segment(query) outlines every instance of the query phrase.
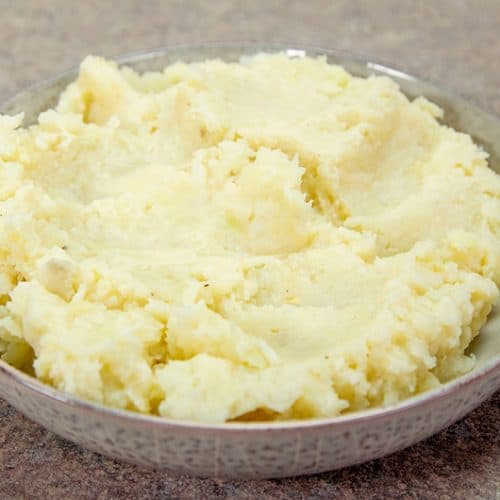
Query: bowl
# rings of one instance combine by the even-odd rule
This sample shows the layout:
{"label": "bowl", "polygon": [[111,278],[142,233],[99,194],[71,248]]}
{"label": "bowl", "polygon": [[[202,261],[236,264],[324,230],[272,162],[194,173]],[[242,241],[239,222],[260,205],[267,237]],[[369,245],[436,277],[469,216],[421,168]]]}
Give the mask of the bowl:
{"label": "bowl", "polygon": [[[199,476],[243,478],[268,478],[317,473],[363,462],[395,452],[430,436],[458,420],[494,393],[500,386],[500,307],[492,313],[481,334],[469,348],[478,360],[472,371],[437,388],[406,400],[392,407],[366,410],[331,418],[281,422],[206,424],[168,419],[109,408],[80,399],[52,388],[0,361],[0,396],[28,417],[56,434],[92,450],[114,458],[146,466]],[[500,173],[500,121],[461,98],[412,76],[384,65],[331,50],[263,44],[215,44],[211,45],[173,47],[121,57],[117,61],[139,71],[159,70],[178,60],[189,62],[215,58],[231,61],[262,51],[283,51],[290,57],[325,55],[329,62],[341,64],[354,75],[365,76],[373,74],[389,76],[399,84],[403,92],[410,97],[424,95],[441,106],[445,112],[444,122],[457,129],[468,133],[490,153],[490,167]],[[78,75],[75,69],[49,80],[38,84],[12,98],[0,107],[2,113],[12,114],[25,111],[25,126],[34,123],[39,113],[55,105],[59,94]]]}

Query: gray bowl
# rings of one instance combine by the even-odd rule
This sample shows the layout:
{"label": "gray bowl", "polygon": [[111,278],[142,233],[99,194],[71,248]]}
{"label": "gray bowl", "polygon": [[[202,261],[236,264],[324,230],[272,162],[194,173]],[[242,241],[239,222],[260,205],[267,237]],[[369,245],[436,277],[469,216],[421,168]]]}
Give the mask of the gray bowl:
{"label": "gray bowl", "polygon": [[[147,466],[200,476],[212,476],[240,478],[267,478],[316,473],[356,464],[392,453],[428,437],[458,420],[494,393],[500,386],[500,313],[494,311],[479,337],[469,349],[477,356],[477,363],[472,371],[438,388],[407,400],[393,407],[363,411],[333,418],[284,422],[205,424],[173,420],[113,409],[85,401],[52,388],[0,361],[0,395],[25,415],[59,435],[83,446],[111,457]],[[284,51],[291,57],[326,55],[329,62],[341,64],[353,74],[363,76],[374,74],[391,76],[408,96],[424,95],[445,109],[445,123],[469,134],[490,153],[490,167],[500,173],[500,121],[457,96],[407,74],[383,65],[329,50],[266,44],[215,44],[213,45],[173,47],[121,57],[118,61],[138,71],[160,70],[171,63],[181,60],[187,62],[216,58],[231,61],[262,51]],[[35,122],[39,113],[55,105],[60,93],[78,74],[75,69],[49,80],[38,84],[12,98],[0,107],[0,112],[10,114],[25,111],[25,126]]]}

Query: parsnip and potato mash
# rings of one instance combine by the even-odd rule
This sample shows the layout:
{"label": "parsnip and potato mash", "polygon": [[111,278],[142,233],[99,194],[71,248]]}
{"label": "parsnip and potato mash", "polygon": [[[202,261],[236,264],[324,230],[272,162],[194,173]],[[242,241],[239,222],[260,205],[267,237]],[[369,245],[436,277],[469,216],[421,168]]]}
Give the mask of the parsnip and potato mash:
{"label": "parsnip and potato mash", "polygon": [[487,167],[487,156],[468,136],[439,124],[441,109],[423,98],[408,100],[391,80],[383,77],[357,78],[321,59],[290,59],[280,54],[261,54],[232,65],[216,60],[193,64],[177,63],[158,73],[140,74],[93,56],[82,63],[79,77],[62,95],[56,109],[42,113],[36,126],[21,128],[22,117],[0,116],[0,352],[6,361],[69,393],[114,407],[180,419],[219,422],[235,419],[286,419],[329,416],[374,406],[389,405],[469,371],[475,360],[463,352],[480,329],[497,298],[500,279],[500,177]]}

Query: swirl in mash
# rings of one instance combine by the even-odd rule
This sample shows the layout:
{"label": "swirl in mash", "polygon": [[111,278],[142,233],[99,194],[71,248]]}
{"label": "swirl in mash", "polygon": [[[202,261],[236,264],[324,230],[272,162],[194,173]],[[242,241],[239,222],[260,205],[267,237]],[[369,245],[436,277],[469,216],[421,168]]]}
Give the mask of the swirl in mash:
{"label": "swirl in mash", "polygon": [[0,116],[0,350],[4,359],[59,389],[106,405],[174,418],[219,422],[235,419],[285,419],[329,416],[373,406],[390,405],[472,369],[474,360],[463,352],[481,328],[497,298],[500,279],[500,179],[487,165],[487,155],[468,137],[438,123],[442,111],[422,97],[410,102],[387,77],[356,78],[321,59],[290,59],[280,54],[261,54],[232,65],[216,60],[193,64],[174,64],[161,72],[142,75],[92,56],[83,61],[78,79],[64,91],[56,108],[41,114],[36,125],[21,129],[22,117]]}

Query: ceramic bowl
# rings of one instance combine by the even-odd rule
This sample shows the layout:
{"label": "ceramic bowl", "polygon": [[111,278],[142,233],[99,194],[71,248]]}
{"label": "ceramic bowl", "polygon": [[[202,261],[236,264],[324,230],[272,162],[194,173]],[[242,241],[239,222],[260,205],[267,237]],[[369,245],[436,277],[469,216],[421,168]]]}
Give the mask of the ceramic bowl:
{"label": "ceramic bowl", "polygon": [[[267,478],[316,473],[360,463],[400,450],[432,435],[461,418],[490,396],[500,387],[500,315],[494,312],[479,337],[470,348],[477,358],[477,364],[471,372],[438,388],[407,400],[393,407],[357,412],[334,418],[274,423],[232,423],[213,425],[171,420],[112,409],[78,399],[48,386],[0,361],[0,396],[24,414],[62,437],[108,456],[142,465],[195,475],[241,478]],[[285,51],[289,57],[325,55],[330,62],[341,64],[352,73],[362,76],[372,74],[387,75],[394,79],[408,96],[425,95],[445,109],[445,123],[469,134],[491,154],[490,166],[500,172],[500,121],[462,99],[433,85],[383,65],[329,50],[253,44],[223,44],[169,48],[123,57],[118,60],[139,71],[158,70],[178,60],[189,62],[211,58],[219,58],[230,61],[261,51]],[[11,99],[0,108],[3,113],[25,112],[25,124],[33,123],[40,112],[54,105],[60,92],[76,75],[77,69],[37,85]]]}

